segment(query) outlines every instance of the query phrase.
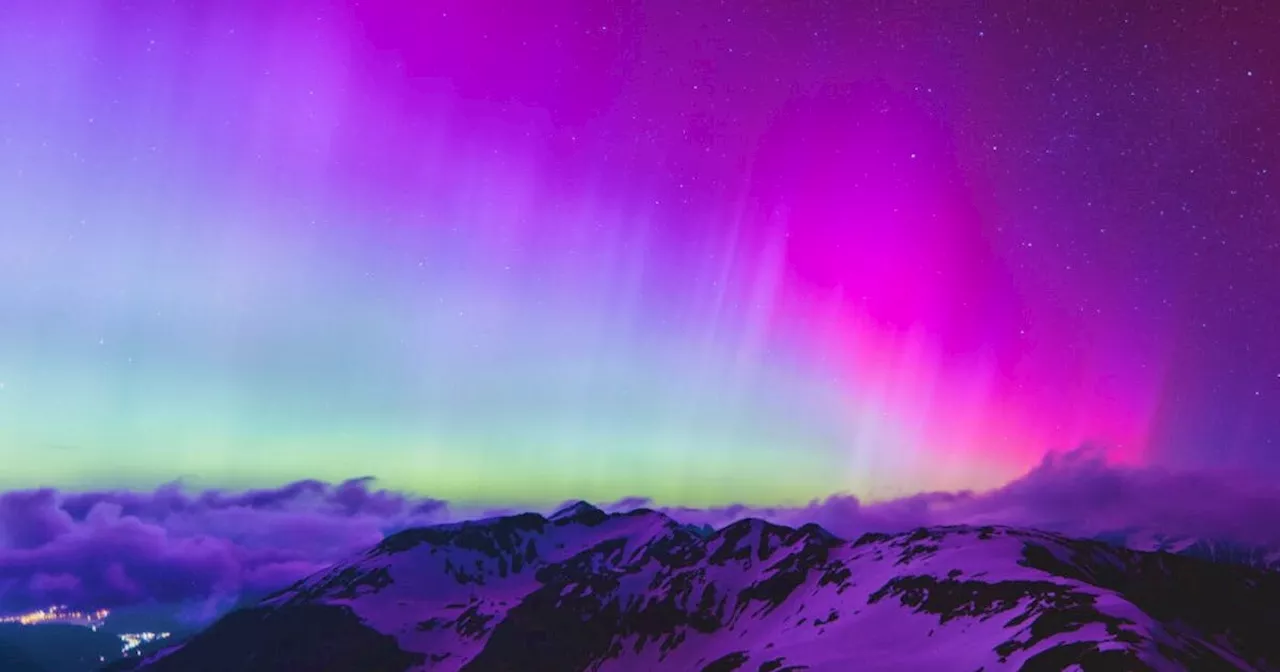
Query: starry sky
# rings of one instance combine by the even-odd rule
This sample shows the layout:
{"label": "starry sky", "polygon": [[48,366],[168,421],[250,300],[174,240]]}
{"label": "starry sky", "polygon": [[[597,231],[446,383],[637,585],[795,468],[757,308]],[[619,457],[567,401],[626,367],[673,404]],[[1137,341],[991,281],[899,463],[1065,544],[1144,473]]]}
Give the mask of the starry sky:
{"label": "starry sky", "polygon": [[307,477],[338,481],[369,474],[386,487],[462,502],[535,502],[644,496],[666,505],[798,503],[839,491],[874,500],[922,491],[995,488],[1024,474],[1050,452],[1092,444],[1118,464],[1237,468],[1280,478],[1280,47],[1280,14],[1266,3],[1020,3],[637,0],[453,1],[14,0],[0,31],[0,488],[150,487],[178,479],[204,487],[267,487]]}

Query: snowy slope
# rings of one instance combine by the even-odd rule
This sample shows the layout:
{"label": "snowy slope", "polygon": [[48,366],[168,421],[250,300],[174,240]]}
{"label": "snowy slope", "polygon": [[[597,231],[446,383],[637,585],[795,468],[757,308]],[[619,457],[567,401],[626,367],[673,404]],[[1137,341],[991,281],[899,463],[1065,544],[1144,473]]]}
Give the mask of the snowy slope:
{"label": "snowy slope", "polygon": [[1266,546],[1240,543],[1218,539],[1201,538],[1189,536],[1174,536],[1143,530],[1119,530],[1098,535],[1096,539],[1135,550],[1150,551],[1162,551],[1222,563],[1238,564],[1280,572],[1280,550]]}
{"label": "snowy slope", "polygon": [[273,595],[257,607],[232,614],[185,643],[136,664],[140,670],[412,670],[467,671],[525,670],[621,672],[642,670],[773,671],[1156,669],[1160,670],[1279,670],[1280,574],[1160,553],[1145,553],[1028,530],[993,527],[930,528],[899,535],[867,535],[854,542],[838,539],[814,525],[793,529],[754,520],[740,521],[708,535],[649,510],[609,515],[581,503],[549,518],[531,514],[411,530],[389,537],[373,549]]}

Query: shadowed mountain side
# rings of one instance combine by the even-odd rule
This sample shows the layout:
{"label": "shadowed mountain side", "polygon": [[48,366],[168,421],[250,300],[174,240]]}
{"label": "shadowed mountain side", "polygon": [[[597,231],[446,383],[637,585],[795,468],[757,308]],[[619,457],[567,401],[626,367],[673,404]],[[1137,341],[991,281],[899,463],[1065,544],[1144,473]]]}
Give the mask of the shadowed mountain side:
{"label": "shadowed mountain side", "polygon": [[[313,604],[273,609],[257,607],[235,611],[220,620],[208,629],[146,665],[145,670],[160,672],[224,672],[231,669],[246,672],[278,672],[282,670],[309,670],[331,672],[362,670],[366,672],[400,672],[422,662],[424,656],[401,651],[394,638],[364,626],[348,607]],[[128,659],[103,668],[113,672],[138,669],[139,659]]]}

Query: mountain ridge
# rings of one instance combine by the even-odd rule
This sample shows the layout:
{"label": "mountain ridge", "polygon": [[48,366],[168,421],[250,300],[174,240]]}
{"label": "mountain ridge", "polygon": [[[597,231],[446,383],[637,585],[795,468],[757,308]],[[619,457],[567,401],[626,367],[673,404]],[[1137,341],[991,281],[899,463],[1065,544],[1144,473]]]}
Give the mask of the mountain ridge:
{"label": "mountain ridge", "polygon": [[612,514],[578,501],[548,516],[532,513],[403,530],[369,549],[269,596],[253,608],[229,615],[198,635],[148,658],[123,661],[107,669],[155,672],[214,669],[410,670],[726,670],[959,669],[1136,669],[1277,669],[1280,647],[1268,635],[1280,626],[1280,574],[1161,552],[1149,553],[1045,532],[1001,526],[945,526],[843,540],[814,523],[795,528],[747,518],[706,533],[649,508]]}

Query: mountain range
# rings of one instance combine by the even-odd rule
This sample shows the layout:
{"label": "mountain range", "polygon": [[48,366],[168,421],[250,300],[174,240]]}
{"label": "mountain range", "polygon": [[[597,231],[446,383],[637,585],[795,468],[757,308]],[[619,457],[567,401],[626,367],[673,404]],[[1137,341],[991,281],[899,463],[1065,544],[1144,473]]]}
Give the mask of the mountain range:
{"label": "mountain range", "polygon": [[1011,670],[1280,670],[1280,573],[1178,553],[1125,549],[1101,539],[1076,539],[1041,531],[998,526],[949,526],[841,540],[815,524],[796,529],[749,518],[718,529],[685,525],[649,508],[611,514],[579,502],[548,517],[533,513],[404,530],[353,557],[220,619],[178,645],[107,666],[111,672],[313,671],[616,672],[659,670],[706,672],[830,672],[894,670],[982,671]]}
{"label": "mountain range", "polygon": [[1216,563],[1244,565],[1280,572],[1280,550],[1270,546],[1226,540],[1167,534],[1137,529],[1125,529],[1097,535],[1092,538],[1115,545],[1136,550],[1157,551],[1198,558]]}

